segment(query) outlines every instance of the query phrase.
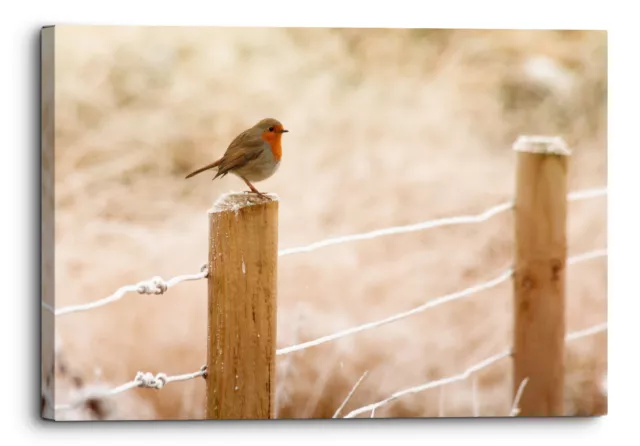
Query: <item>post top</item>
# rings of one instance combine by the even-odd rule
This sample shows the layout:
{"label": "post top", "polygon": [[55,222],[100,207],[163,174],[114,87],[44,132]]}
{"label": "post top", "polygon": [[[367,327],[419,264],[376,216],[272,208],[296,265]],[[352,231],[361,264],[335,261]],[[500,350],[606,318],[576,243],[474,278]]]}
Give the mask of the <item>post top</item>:
{"label": "post top", "polygon": [[562,137],[556,136],[526,135],[521,135],[513,144],[512,148],[516,151],[535,153],[548,154],[563,155],[567,156],[571,155],[571,151]]}
{"label": "post top", "polygon": [[221,195],[215,202],[209,212],[210,213],[229,211],[237,211],[244,207],[267,203],[271,201],[278,201],[278,195],[271,193],[267,193],[263,194],[268,198],[263,198],[254,193],[240,192],[229,192]]}

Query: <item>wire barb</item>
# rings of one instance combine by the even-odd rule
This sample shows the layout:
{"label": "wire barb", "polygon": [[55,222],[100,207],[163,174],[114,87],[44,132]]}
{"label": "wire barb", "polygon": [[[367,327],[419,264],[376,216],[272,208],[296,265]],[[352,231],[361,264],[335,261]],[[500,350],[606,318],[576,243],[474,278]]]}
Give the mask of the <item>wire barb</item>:
{"label": "wire barb", "polygon": [[43,302],[41,307],[47,310],[53,312],[55,316],[59,316],[93,309],[107,305],[123,298],[125,294],[135,292],[139,294],[156,295],[164,294],[168,289],[182,282],[200,280],[206,278],[208,273],[206,264],[201,267],[200,273],[177,276],[165,282],[160,276],[156,276],[149,280],[142,281],[134,285],[127,285],[120,288],[113,294],[105,298],[92,302],[84,304],[72,305],[56,309]]}
{"label": "wire barb", "polygon": [[170,383],[190,380],[203,376],[204,372],[203,367],[195,372],[181,375],[169,376],[164,373],[159,373],[155,375],[149,372],[137,372],[133,380],[112,389],[100,391],[89,391],[83,392],[79,398],[77,398],[71,403],[56,405],[54,410],[66,410],[78,407],[84,404],[91,399],[96,399],[114,396],[129,390],[136,388],[147,388],[159,390]]}
{"label": "wire barb", "polygon": [[148,281],[139,282],[136,287],[136,291],[140,294],[154,294],[158,295],[162,294],[167,291],[168,288],[167,285],[161,277],[157,276]]}
{"label": "wire barb", "polygon": [[[484,222],[492,217],[507,211],[513,208],[513,201],[496,205],[479,214],[458,216],[435,219],[415,224],[385,228],[363,233],[325,239],[305,246],[280,250],[277,256],[282,256],[299,253],[310,252],[328,246],[361,240],[377,238],[382,236],[406,233],[446,226]],[[48,303],[42,302],[42,308],[53,313],[57,316],[89,310],[103,306],[121,299],[126,293],[135,292],[139,294],[158,295],[164,294],[168,289],[182,282],[207,278],[208,274],[208,266],[205,262],[200,269],[200,273],[174,277],[166,282],[158,275],[147,281],[142,281],[134,285],[123,286],[110,296],[103,299],[85,304],[73,305],[56,309]],[[567,200],[574,201],[588,199],[607,195],[607,188],[593,188],[568,193]]]}
{"label": "wire barb", "polygon": [[167,382],[167,375],[163,373],[159,373],[155,376],[149,372],[138,372],[135,377],[134,381],[139,383],[138,386],[144,388],[162,389]]}
{"label": "wire barb", "polygon": [[[415,224],[380,229],[364,233],[326,239],[305,246],[280,250],[277,256],[309,252],[328,246],[389,235],[406,233],[445,226],[483,222],[513,208],[513,202],[507,202],[492,207],[479,214],[435,219]],[[310,341],[277,350],[276,355],[282,355],[306,349],[403,319],[435,307],[494,287],[508,280],[514,271],[510,268],[495,278],[459,291],[436,298],[408,311],[397,314],[378,321],[367,323]],[[57,309],[43,301],[41,307],[57,316],[95,309],[121,299],[126,293],[134,293],[152,295],[160,295],[179,283],[204,279],[208,277],[208,265],[203,263],[199,273],[177,276],[167,281],[158,276],[136,284],[123,286],[110,296],[90,303],[68,306]],[[148,388],[160,390],[170,383],[202,377],[207,378],[207,367],[205,363],[198,371],[182,375],[170,376],[164,373],[138,372],[132,381],[106,391],[88,391],[71,403],[56,405],[55,410],[64,410],[79,406],[94,398],[109,397],[136,388]],[[386,399],[350,412],[345,418],[351,418],[365,412],[370,412],[372,418],[377,408],[405,395],[444,385],[465,379],[474,373],[512,354],[510,350],[493,356],[467,369],[461,374],[397,392]],[[597,188],[568,193],[567,200],[574,201],[588,199],[607,195],[607,188]],[[567,258],[567,264],[574,264],[609,255],[606,249],[599,249]],[[593,327],[566,335],[567,342],[593,335],[607,330],[607,324],[603,323]],[[367,374],[366,371],[353,388],[334,416],[338,415]],[[522,382],[519,394],[526,383]],[[477,400],[474,405],[477,414]]]}

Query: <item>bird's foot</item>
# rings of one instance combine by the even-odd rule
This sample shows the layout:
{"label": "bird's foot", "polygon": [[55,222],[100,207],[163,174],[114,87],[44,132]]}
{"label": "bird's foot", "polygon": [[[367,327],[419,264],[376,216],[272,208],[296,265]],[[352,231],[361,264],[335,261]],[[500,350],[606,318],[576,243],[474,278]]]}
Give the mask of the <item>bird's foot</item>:
{"label": "bird's foot", "polygon": [[256,190],[246,190],[248,191],[244,191],[244,193],[253,193],[259,196],[260,198],[265,199],[271,199],[264,193],[260,192]]}

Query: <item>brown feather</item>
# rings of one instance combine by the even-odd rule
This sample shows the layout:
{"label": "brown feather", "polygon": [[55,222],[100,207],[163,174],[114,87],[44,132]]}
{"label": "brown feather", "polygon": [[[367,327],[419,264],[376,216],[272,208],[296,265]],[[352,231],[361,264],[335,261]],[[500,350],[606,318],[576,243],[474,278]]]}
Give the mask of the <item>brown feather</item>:
{"label": "brown feather", "polygon": [[235,169],[260,156],[265,142],[262,138],[260,129],[252,128],[241,133],[232,141],[222,158],[217,173],[213,179],[223,176]]}
{"label": "brown feather", "polygon": [[224,176],[230,172],[245,165],[248,162],[259,157],[264,149],[265,141],[262,136],[264,131],[263,127],[272,125],[271,120],[267,119],[262,121],[255,126],[239,134],[229,145],[223,156],[216,161],[194,171],[185,177],[188,178],[207,170],[218,167],[218,170],[213,179]]}
{"label": "brown feather", "polygon": [[222,162],[222,158],[209,164],[192,172],[185,177],[187,179],[207,170],[218,166]]}

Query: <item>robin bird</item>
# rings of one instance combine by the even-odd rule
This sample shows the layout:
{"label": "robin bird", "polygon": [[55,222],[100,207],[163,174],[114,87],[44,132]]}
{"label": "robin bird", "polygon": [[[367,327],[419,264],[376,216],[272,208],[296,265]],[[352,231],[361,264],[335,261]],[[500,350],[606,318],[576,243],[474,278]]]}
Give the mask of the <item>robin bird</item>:
{"label": "robin bird", "polygon": [[241,178],[253,192],[264,198],[264,194],[258,191],[251,183],[262,181],[272,176],[277,170],[280,164],[282,153],[281,137],[283,133],[288,132],[278,120],[271,118],[264,118],[252,127],[239,134],[230,144],[221,158],[188,174],[186,179],[213,168],[217,168],[217,172],[213,179],[232,173]]}

